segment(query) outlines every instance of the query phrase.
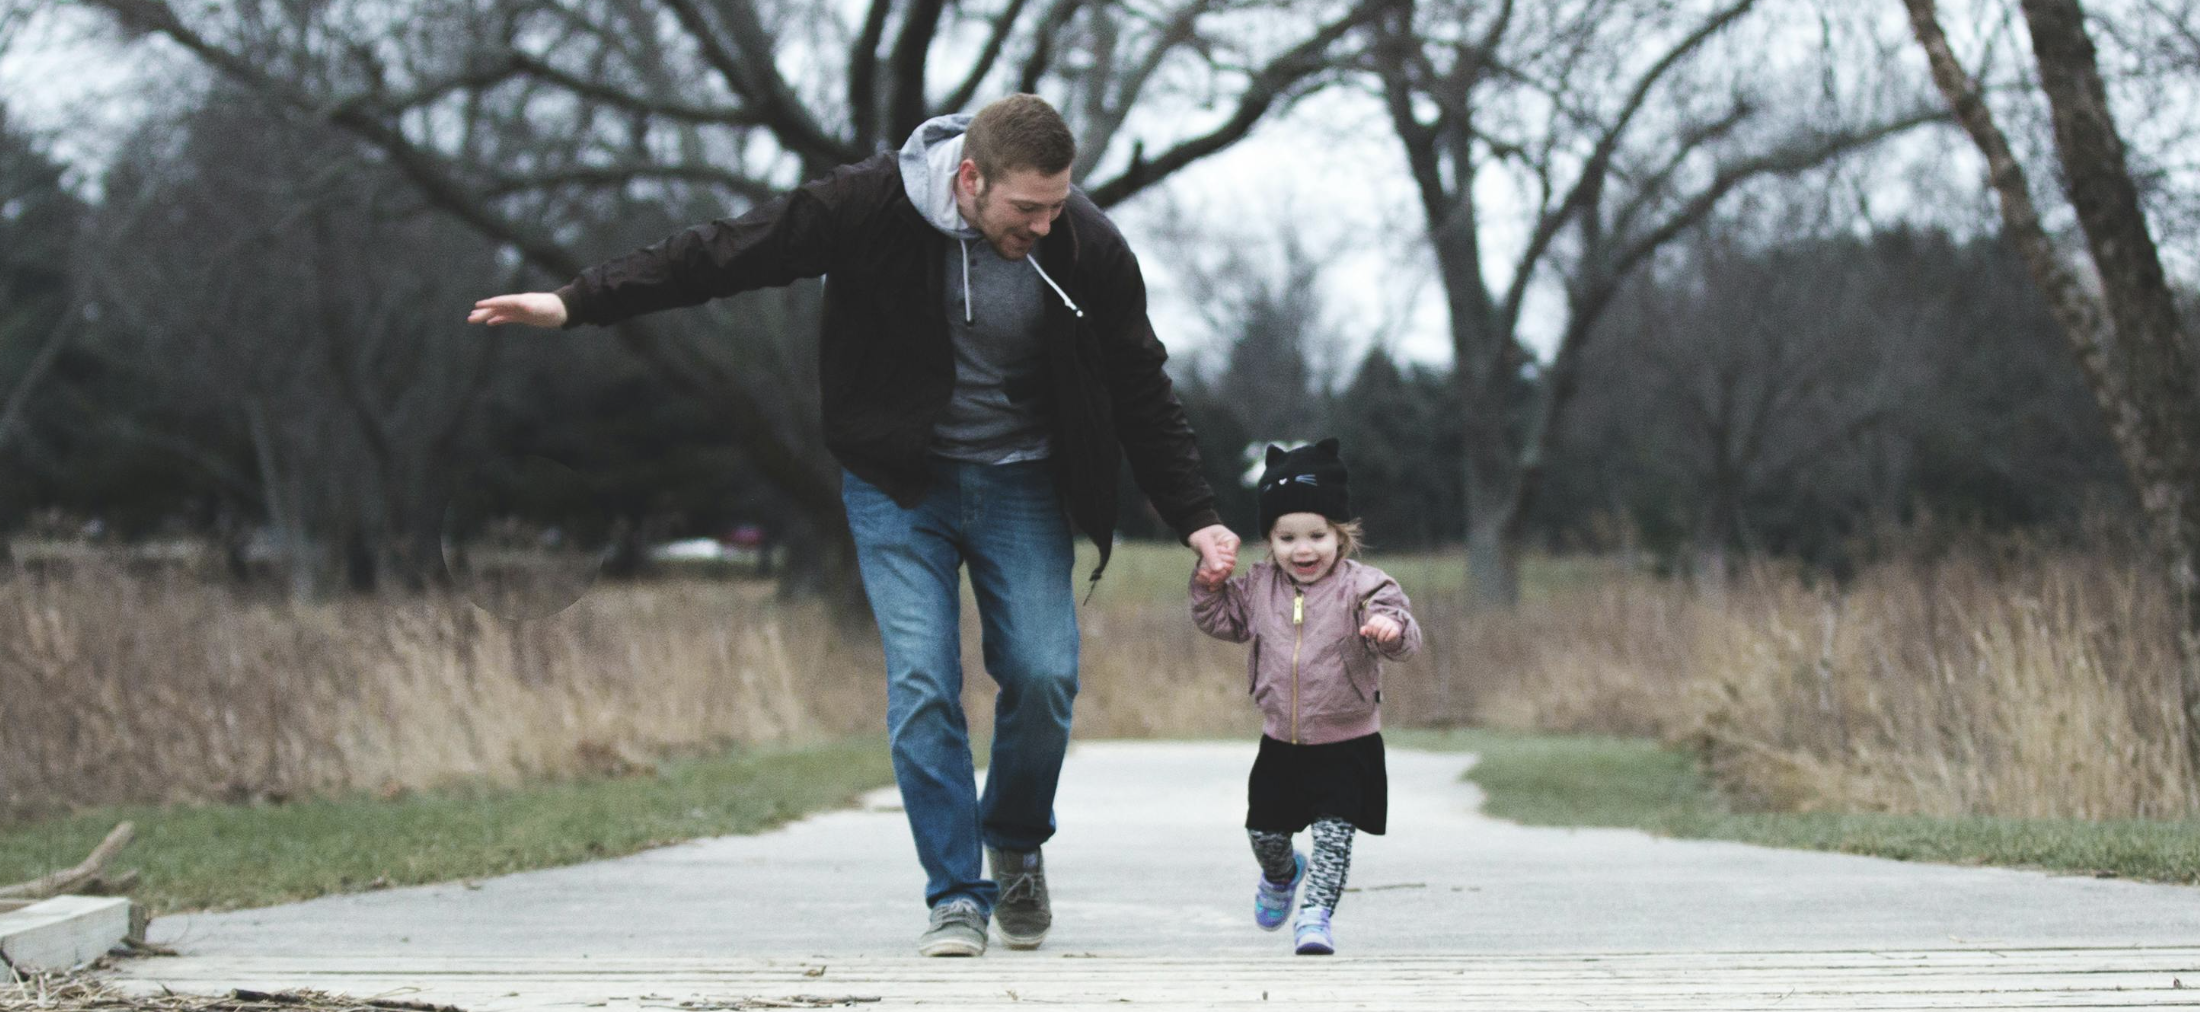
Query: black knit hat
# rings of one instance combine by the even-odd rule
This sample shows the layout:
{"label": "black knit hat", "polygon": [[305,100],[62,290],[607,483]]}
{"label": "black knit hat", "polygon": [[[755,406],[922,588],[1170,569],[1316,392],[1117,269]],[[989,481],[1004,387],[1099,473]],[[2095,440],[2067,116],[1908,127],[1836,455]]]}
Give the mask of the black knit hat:
{"label": "black knit hat", "polygon": [[1347,471],[1338,454],[1339,440],[1331,436],[1314,444],[1286,451],[1272,444],[1266,450],[1266,466],[1256,487],[1262,537],[1266,537],[1280,516],[1297,512],[1315,513],[1340,523],[1351,520],[1347,483]]}

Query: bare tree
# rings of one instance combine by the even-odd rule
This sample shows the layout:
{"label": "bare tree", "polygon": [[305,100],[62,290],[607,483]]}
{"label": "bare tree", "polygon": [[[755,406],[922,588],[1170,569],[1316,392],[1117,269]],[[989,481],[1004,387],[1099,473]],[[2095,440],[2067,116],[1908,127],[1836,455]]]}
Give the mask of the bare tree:
{"label": "bare tree", "polygon": [[6,240],[0,251],[0,451],[5,451],[21,423],[32,396],[50,373],[72,332],[66,246],[84,208],[61,184],[62,168],[13,129],[5,108],[0,108],[0,237]]}
{"label": "bare tree", "polygon": [[1915,36],[1927,54],[1936,83],[1965,131],[1986,158],[1989,183],[1999,198],[2003,223],[2067,336],[2105,417],[2150,528],[2152,543],[2178,603],[2180,677],[2189,761],[2200,771],[2200,399],[2190,335],[2185,332],[2130,172],[2081,6],[2074,0],[2022,0],[2041,91],[2049,103],[2062,184],[2084,234],[2095,289],[2064,258],[2042,222],[2024,171],[1974,79],[1958,61],[1938,20],[1934,0],[1905,0]]}
{"label": "bare tree", "polygon": [[[31,436],[32,404],[41,398],[80,322],[74,295],[75,280],[68,269],[70,245],[86,211],[82,203],[63,183],[64,166],[51,157],[0,108],[0,475],[44,457]],[[0,527],[11,526],[8,516],[23,504],[0,488]],[[0,51],[5,48],[10,30],[8,9],[0,5]],[[7,556],[6,542],[0,539],[0,560]]]}
{"label": "bare tree", "polygon": [[1315,358],[1339,340],[1325,314],[1320,268],[1297,235],[1286,229],[1266,241],[1228,242],[1212,263],[1202,263],[1193,237],[1179,237],[1178,278],[1211,332],[1227,342],[1228,354],[1211,386],[1220,403],[1254,440],[1310,440],[1328,431],[1323,402],[1330,381],[1315,368]]}
{"label": "bare tree", "polygon": [[[1926,367],[1924,332],[1938,317],[1888,276],[1888,259],[1856,240],[1839,237],[1788,238],[1815,230],[1791,213],[1777,230],[1749,229],[1729,221],[1709,221],[1686,240],[1674,265],[1640,275],[1606,318],[1610,327],[1624,329],[1583,357],[1584,383],[1633,387],[1618,424],[1664,429],[1660,466],[1675,470],[1686,493],[1695,574],[1707,592],[1721,591],[1730,573],[1730,551],[1765,548],[1752,505],[1800,498],[1841,499],[1862,484],[1854,474],[1866,436],[1898,422],[1902,407],[1940,377]],[[1779,238],[1767,249],[1744,236],[1768,232]]]}
{"label": "bare tree", "polygon": [[[1528,502],[1541,479],[1549,434],[1576,387],[1582,350],[1598,332],[1596,323],[1631,273],[1752,180],[1801,172],[1934,118],[1937,113],[1898,111],[1859,123],[1770,113],[1788,98],[1717,67],[1714,44],[1752,14],[1756,0],[1682,4],[1604,0],[1543,4],[1496,0],[1397,0],[1381,18],[1369,59],[1418,190],[1449,311],[1458,395],[1465,411],[1469,578],[1478,602],[1504,606],[1518,599],[1517,549]],[[1522,341],[1522,324],[1534,286],[1548,277],[1564,292],[1556,352],[1531,385],[1522,378],[1536,369]],[[1507,182],[1527,210],[1519,222],[1505,220],[1488,183]],[[1520,227],[1526,239],[1509,245],[1495,237]],[[1748,66],[1742,54],[1729,51],[1725,68]]]}
{"label": "bare tree", "polygon": [[[196,8],[155,0],[88,0],[130,31],[160,35],[191,52],[224,77],[350,132],[409,181],[420,200],[511,250],[541,274],[560,281],[630,238],[601,212],[606,195],[651,194],[666,205],[746,206],[804,177],[896,144],[924,119],[1009,89],[1054,91],[1080,136],[1085,189],[1103,206],[1121,201],[1245,136],[1268,111],[1318,83],[1344,38],[1365,19],[1373,0],[1301,0],[1281,5],[1185,0],[1150,4],[1116,0],[1006,0],[980,5],[871,0],[859,24],[843,24],[835,4],[737,0],[442,0],[414,5],[400,22],[374,2],[303,4],[258,0]],[[752,387],[752,375],[775,360],[730,342],[674,340],[678,324],[649,319],[621,325],[617,336],[669,388],[707,399],[758,470],[819,524],[834,557],[816,561],[846,584],[853,565],[832,467],[790,440]],[[1179,112],[1144,122],[1134,113],[1163,98]]]}
{"label": "bare tree", "polygon": [[[439,310],[495,276],[488,245],[443,218],[393,215],[387,205],[404,188],[388,174],[337,156],[346,139],[219,88],[201,109],[178,122],[150,124],[116,172],[80,257],[87,288],[109,324],[85,347],[113,369],[136,370],[162,395],[160,404],[118,405],[105,424],[123,438],[166,446],[224,480],[235,497],[256,506],[279,535],[294,594],[313,598],[340,584],[368,590],[386,576],[417,588],[438,578],[441,505],[449,473],[486,393],[499,340],[457,345],[442,339],[450,324]],[[360,266],[382,259],[430,263],[433,270],[371,273]],[[178,417],[212,419],[209,425],[178,425]]]}

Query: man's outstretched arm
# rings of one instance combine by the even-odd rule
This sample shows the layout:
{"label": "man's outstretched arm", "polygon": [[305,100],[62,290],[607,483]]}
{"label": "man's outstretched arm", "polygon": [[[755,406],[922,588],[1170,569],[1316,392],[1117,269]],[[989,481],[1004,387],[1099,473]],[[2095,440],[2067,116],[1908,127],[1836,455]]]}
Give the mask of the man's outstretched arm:
{"label": "man's outstretched arm", "polygon": [[492,325],[519,323],[545,327],[569,327],[587,324],[607,325],[650,312],[693,305],[747,290],[785,285],[800,278],[821,276],[832,268],[845,214],[863,214],[848,209],[851,196],[877,189],[856,181],[866,166],[845,166],[737,216],[696,225],[649,246],[591,267],[557,291],[503,295],[477,302],[468,322]]}

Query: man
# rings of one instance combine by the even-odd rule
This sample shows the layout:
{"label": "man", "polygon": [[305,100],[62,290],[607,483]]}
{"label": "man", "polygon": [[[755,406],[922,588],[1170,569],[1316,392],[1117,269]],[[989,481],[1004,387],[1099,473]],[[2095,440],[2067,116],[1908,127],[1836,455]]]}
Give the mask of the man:
{"label": "man", "polygon": [[[918,945],[924,955],[982,955],[989,917],[1010,948],[1037,948],[1052,923],[1040,847],[1054,833],[1053,800],[1069,734],[1078,663],[1071,520],[1099,547],[1096,582],[1110,555],[1122,459],[1160,515],[1199,554],[1202,571],[1230,573],[1239,540],[1219,523],[1188,425],[1163,366],[1167,354],[1151,330],[1138,262],[1111,223],[1069,180],[1076,145],[1058,112],[1034,95],[1014,95],[969,114],[925,122],[901,150],[838,169],[742,216],[697,226],[590,270],[556,292],[497,296],[477,303],[469,322],[565,326],[599,324],[806,277],[827,276],[821,343],[821,417],[828,447],[843,467],[843,500],[886,657],[893,764],[924,872],[931,920]],[[967,561],[980,610],[985,668],[998,684],[995,731],[985,793],[978,795],[961,699],[958,567]],[[993,872],[982,875],[981,845]]]}

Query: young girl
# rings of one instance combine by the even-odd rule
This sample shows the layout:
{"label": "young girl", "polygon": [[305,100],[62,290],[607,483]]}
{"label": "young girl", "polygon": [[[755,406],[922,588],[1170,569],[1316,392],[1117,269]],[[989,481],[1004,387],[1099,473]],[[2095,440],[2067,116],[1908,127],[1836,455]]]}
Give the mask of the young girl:
{"label": "young girl", "polygon": [[[1190,589],[1193,618],[1202,631],[1223,640],[1252,643],[1248,665],[1250,693],[1265,715],[1264,731],[1249,782],[1247,830],[1262,871],[1255,898],[1255,922],[1270,931],[1283,924],[1302,878],[1308,887],[1295,924],[1295,951],[1303,956],[1334,953],[1331,917],[1344,888],[1354,832],[1385,833],[1387,785],[1378,710],[1382,659],[1402,659],[1418,651],[1422,638],[1403,591],[1386,573],[1350,558],[1358,548],[1360,528],[1350,515],[1344,467],[1334,438],[1287,452],[1271,445],[1257,491],[1260,522],[1271,556],[1236,579],[1196,572]],[[1313,862],[1293,848],[1292,835],[1313,826]]]}

